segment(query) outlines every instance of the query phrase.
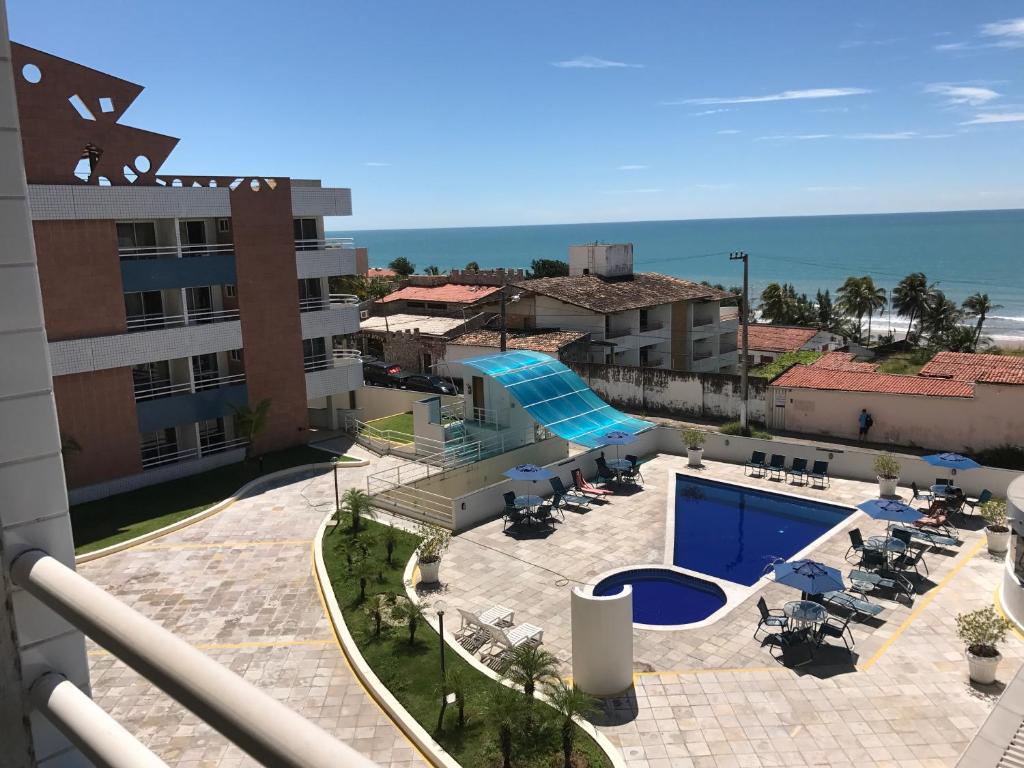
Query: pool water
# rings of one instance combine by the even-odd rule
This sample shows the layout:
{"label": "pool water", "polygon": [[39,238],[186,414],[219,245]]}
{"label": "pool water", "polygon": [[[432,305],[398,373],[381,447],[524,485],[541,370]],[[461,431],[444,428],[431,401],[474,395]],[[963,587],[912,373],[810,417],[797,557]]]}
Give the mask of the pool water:
{"label": "pool water", "polygon": [[626,584],[633,587],[633,623],[653,625],[679,625],[703,620],[725,605],[726,597],[723,591],[713,583],[663,568],[646,568],[626,571],[614,574],[600,581],[594,588],[593,593],[598,596],[611,596],[619,593]]}
{"label": "pool water", "polygon": [[689,476],[676,475],[674,563],[681,567],[748,586],[755,584],[772,561],[788,559],[844,520],[853,511],[840,506],[797,498]]}

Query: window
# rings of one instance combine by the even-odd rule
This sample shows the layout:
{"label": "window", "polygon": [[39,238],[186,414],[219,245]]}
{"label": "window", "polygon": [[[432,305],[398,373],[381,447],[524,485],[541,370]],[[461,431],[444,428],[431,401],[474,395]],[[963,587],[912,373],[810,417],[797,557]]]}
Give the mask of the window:
{"label": "window", "polygon": [[142,292],[125,293],[124,298],[128,331],[164,326],[165,318],[164,319],[162,294],[159,290]]}
{"label": "window", "polygon": [[206,449],[215,448],[220,449],[226,440],[225,427],[223,417],[209,420],[201,421],[198,423],[200,445],[204,453],[209,451]]}
{"label": "window", "polygon": [[116,230],[120,255],[128,255],[143,256],[152,252],[147,250],[156,246],[155,224],[151,222],[121,222],[116,224]]}
{"label": "window", "polygon": [[224,284],[224,296],[228,298],[236,298],[236,286],[233,284]]}
{"label": "window", "polygon": [[315,250],[318,245],[317,219],[313,218],[299,218],[293,220],[293,232],[297,250]]}
{"label": "window", "polygon": [[406,304],[407,308],[416,308],[421,309],[425,308],[425,303],[418,301],[407,301]]}
{"label": "window", "polygon": [[234,363],[242,363],[242,349],[233,349],[228,352],[229,360]]}
{"label": "window", "polygon": [[207,244],[205,221],[201,220],[179,221],[179,232],[182,246],[195,245]]}
{"label": "window", "polygon": [[217,233],[229,233],[231,230],[231,220],[228,218],[217,218]]}
{"label": "window", "polygon": [[208,354],[196,355],[191,358],[196,391],[218,385],[216,384],[219,377],[219,371],[217,357],[216,353],[206,353]]}

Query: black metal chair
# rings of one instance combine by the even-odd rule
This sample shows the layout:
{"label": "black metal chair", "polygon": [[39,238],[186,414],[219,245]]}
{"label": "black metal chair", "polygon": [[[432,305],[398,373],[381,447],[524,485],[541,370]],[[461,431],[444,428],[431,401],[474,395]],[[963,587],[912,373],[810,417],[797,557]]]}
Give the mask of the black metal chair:
{"label": "black metal chair", "polygon": [[964,497],[963,502],[963,507],[969,509],[972,516],[974,515],[978,507],[982,506],[987,502],[992,499],[993,495],[988,489],[984,489],[977,497]]}
{"label": "black metal chair", "polygon": [[[852,656],[852,650],[855,643],[852,632],[849,628],[850,616],[841,622],[838,618],[830,615],[818,627],[815,633],[815,646],[819,647],[823,645],[826,637],[841,639],[849,654]],[[851,641],[848,644],[846,640],[848,634]]]}
{"label": "black metal chair", "polygon": [[615,472],[608,466],[606,461],[603,456],[599,456],[596,460],[598,475],[604,482],[616,482],[618,478]]}
{"label": "black metal chair", "polygon": [[644,480],[639,468],[640,464],[639,458],[635,455],[626,454],[625,459],[630,462],[631,466],[630,470],[627,471],[627,476],[635,482],[638,477],[640,482],[643,485]]}
{"label": "black metal chair", "polygon": [[754,632],[754,638],[756,639],[759,631],[766,627],[779,629],[779,631],[784,630],[788,624],[788,620],[784,613],[781,609],[769,609],[763,596],[758,599],[757,606],[760,614],[760,618]]}
{"label": "black metal chair", "polygon": [[830,478],[828,473],[829,461],[814,460],[812,469],[809,475],[813,485],[817,482],[821,483],[823,487],[830,486]]}
{"label": "black metal chair", "polygon": [[808,463],[806,459],[802,458],[794,458],[791,466],[786,472],[787,478],[792,478],[793,483],[799,477],[805,486],[807,482],[807,475]]}
{"label": "black metal chair", "polygon": [[747,473],[749,469],[752,476],[755,470],[763,475],[768,467],[765,462],[766,456],[765,452],[760,451],[753,451],[750,459],[745,465],[745,476]]}
{"label": "black metal chair", "polygon": [[773,454],[767,467],[768,472],[770,477],[774,477],[777,475],[780,480],[784,478],[786,457],[779,454]]}
{"label": "black metal chair", "polygon": [[865,547],[863,536],[858,527],[849,531],[849,536],[851,544],[843,558],[849,562],[849,557],[851,553],[857,553],[862,560]]}
{"label": "black metal chair", "polygon": [[915,481],[910,484],[913,492],[912,501],[918,501],[930,504],[934,499],[934,494],[929,490],[925,491],[921,491]]}

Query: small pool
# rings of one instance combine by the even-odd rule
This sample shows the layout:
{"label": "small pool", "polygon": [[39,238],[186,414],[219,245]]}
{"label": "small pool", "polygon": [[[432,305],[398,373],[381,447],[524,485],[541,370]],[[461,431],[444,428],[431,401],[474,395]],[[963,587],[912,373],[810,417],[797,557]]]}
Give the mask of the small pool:
{"label": "small pool", "polygon": [[702,621],[710,616],[726,604],[726,595],[716,584],[668,569],[660,568],[646,568],[623,571],[604,578],[592,589],[595,596],[609,596],[618,594],[625,585],[631,585],[633,589],[633,623],[661,626],[681,625]]}

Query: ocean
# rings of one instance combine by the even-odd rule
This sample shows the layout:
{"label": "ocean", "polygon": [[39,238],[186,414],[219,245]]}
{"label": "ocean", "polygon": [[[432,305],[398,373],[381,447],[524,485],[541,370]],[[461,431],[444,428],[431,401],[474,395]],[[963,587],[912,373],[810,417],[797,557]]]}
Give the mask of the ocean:
{"label": "ocean", "polygon": [[[985,334],[998,343],[1024,345],[1024,209],[958,212],[629,222],[551,225],[330,232],[331,236],[353,235],[358,245],[368,247],[370,266],[383,266],[396,257],[405,255],[421,271],[431,264],[445,270],[475,261],[483,268],[528,268],[534,258],[567,259],[568,245],[592,242],[633,242],[636,271],[655,271],[697,281],[706,280],[728,286],[741,285],[741,264],[727,260],[730,251],[746,251],[750,256],[751,295],[755,296],[770,281],[789,282],[813,298],[816,289],[837,289],[848,275],[871,275],[877,284],[890,291],[905,274],[921,270],[957,303],[975,291],[987,292],[994,303],[1002,306],[986,321]],[[906,323],[887,310],[873,322],[873,332],[902,331]]]}

